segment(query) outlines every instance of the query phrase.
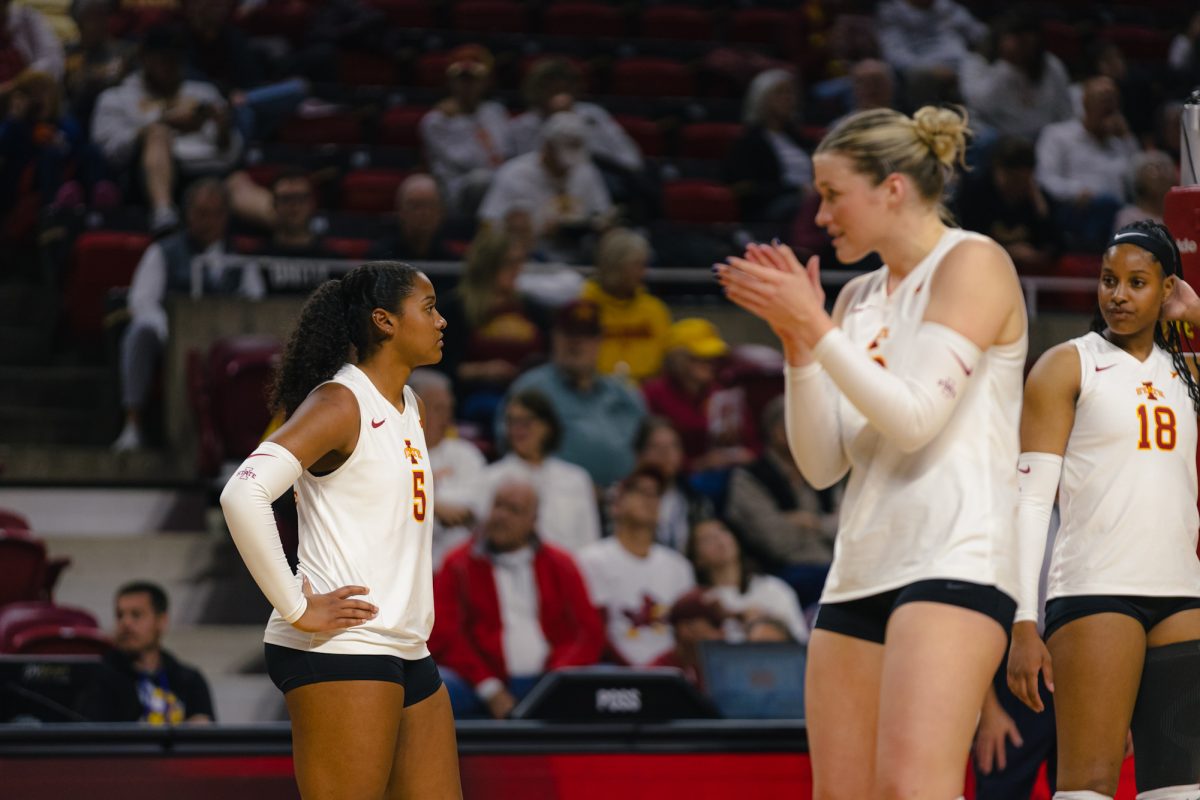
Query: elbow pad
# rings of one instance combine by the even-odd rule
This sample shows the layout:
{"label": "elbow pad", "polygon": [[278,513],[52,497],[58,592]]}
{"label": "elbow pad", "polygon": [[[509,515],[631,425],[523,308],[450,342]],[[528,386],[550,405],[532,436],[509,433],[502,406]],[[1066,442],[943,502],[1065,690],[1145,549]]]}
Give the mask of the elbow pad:
{"label": "elbow pad", "polygon": [[237,469],[224,488],[220,500],[233,540],[254,579],[272,605],[288,623],[293,623],[302,616],[307,606],[300,579],[292,573],[283,550],[271,503],[291,488],[302,473],[302,466],[292,453],[274,442],[263,442]]}
{"label": "elbow pad", "polygon": [[1018,463],[1018,484],[1019,490],[1016,547],[1019,586],[1015,622],[1037,621],[1039,616],[1039,585],[1053,505],[1059,484],[1063,461],[1062,456],[1037,452],[1025,452],[1020,455]]}
{"label": "elbow pad", "polygon": [[851,341],[842,329],[831,329],[817,344],[812,352],[840,390],[878,432],[906,453],[915,452],[930,442],[945,426],[965,391],[966,384],[977,368],[983,353],[974,343],[953,329],[937,323],[924,322],[917,331],[903,373],[881,368],[879,364]]}

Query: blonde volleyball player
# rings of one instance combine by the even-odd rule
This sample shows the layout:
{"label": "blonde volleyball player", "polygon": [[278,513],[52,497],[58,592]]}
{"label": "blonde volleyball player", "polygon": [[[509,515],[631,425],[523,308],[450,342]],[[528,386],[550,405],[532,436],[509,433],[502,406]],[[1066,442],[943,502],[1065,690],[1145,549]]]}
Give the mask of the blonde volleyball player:
{"label": "blonde volleyball player", "polygon": [[[419,400],[405,385],[413,368],[440,361],[444,320],[436,310],[434,289],[425,274],[399,262],[372,262],[320,286],[304,306],[283,357],[272,399],[287,415],[287,422],[242,463],[220,497],[234,541],[254,578],[274,608],[264,636],[268,673],[283,693],[291,720],[296,778],[304,798],[461,798],[453,721],[448,696],[426,646],[433,622],[431,543],[433,496]],[[276,530],[270,502],[295,486],[299,521],[299,568],[295,576],[288,567]]]}
{"label": "blonde volleyball player", "polygon": [[925,107],[912,118],[886,109],[853,114],[830,132],[814,154],[815,182],[822,201],[815,221],[830,233],[839,259],[848,264],[876,251],[886,266],[849,282],[827,315],[815,257],[805,270],[787,247],[750,247],[746,257],[716,267],[730,299],[768,321],[782,340],[787,360],[787,424],[792,451],[804,476],[817,487],[829,486],[850,471],[833,561],[809,649],[806,702],[816,798],[948,800],[959,797],[979,710],[1005,649],[1015,609],[1016,567],[1008,552],[1016,521],[1018,425],[1027,336],[1023,298],[1013,265],[1003,249],[986,237],[946,227],[941,203],[944,188],[965,148],[966,119],[954,110]]}
{"label": "blonde volleyball player", "polygon": [[[1043,710],[1037,691],[1039,671],[1054,691],[1058,744],[1057,799],[1098,800],[1115,795],[1131,723],[1136,756],[1138,799],[1195,800],[1200,797],[1200,744],[1195,735],[1195,695],[1200,688],[1200,562],[1197,558],[1196,414],[1200,400],[1192,364],[1182,356],[1176,328],[1159,324],[1164,317],[1200,323],[1200,302],[1180,276],[1180,261],[1175,242],[1163,226],[1147,221],[1124,227],[1113,238],[1104,254],[1098,291],[1100,321],[1089,334],[1054,347],[1039,359],[1027,381],[1021,427],[1019,542],[1022,582],[1009,662],[1009,687],[1033,710]],[[1038,577],[1048,520],[1057,490],[1062,523],[1051,556],[1043,642],[1036,631]]]}

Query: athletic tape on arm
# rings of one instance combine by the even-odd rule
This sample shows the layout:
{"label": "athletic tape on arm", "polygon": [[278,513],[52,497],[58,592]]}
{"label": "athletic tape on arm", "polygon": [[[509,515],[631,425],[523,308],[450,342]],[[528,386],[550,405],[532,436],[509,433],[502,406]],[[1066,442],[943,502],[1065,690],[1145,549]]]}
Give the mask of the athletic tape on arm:
{"label": "athletic tape on arm", "polygon": [[1016,549],[1019,584],[1015,622],[1037,621],[1039,616],[1039,585],[1054,499],[1059,485],[1063,461],[1062,455],[1036,452],[1022,452],[1018,461],[1018,484],[1019,490]]}
{"label": "athletic tape on arm", "polygon": [[883,368],[851,341],[841,329],[833,328],[817,343],[813,353],[837,386],[876,430],[904,452],[914,452],[929,443],[944,427],[963,394],[967,383],[982,357],[982,351],[960,333],[938,323],[924,322],[917,331],[912,346],[914,352],[905,355],[909,366],[902,374]]}
{"label": "athletic tape on arm", "polygon": [[291,488],[302,473],[301,464],[289,450],[272,442],[263,442],[241,465],[227,483],[221,495],[220,501],[233,539],[247,567],[265,596],[287,622],[294,622],[302,616],[307,605],[301,586],[301,579],[292,573],[284,553],[271,503]]}
{"label": "athletic tape on arm", "polygon": [[785,367],[785,420],[788,443],[798,468],[806,480],[817,489],[824,489],[836,483],[848,471],[849,463],[842,446],[840,429],[835,400],[828,379],[818,363],[801,367]]}

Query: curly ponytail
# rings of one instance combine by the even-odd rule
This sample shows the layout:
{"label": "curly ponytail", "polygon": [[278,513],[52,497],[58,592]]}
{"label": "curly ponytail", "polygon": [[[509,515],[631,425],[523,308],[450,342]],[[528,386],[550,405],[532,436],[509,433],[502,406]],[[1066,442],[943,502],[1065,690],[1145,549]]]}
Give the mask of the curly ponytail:
{"label": "curly ponytail", "polygon": [[412,293],[418,270],[401,262],[380,261],[363,264],[338,279],[327,281],[317,288],[305,303],[284,351],[271,391],[270,406],[289,417],[314,388],[332,377],[343,364],[352,359],[361,362],[379,346],[384,337],[372,321],[372,313],[377,307],[399,314],[403,301]]}

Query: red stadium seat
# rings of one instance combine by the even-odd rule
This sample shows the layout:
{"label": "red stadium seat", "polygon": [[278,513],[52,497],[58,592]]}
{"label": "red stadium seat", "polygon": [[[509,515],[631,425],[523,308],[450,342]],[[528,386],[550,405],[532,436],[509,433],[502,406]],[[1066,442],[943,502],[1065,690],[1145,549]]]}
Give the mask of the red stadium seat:
{"label": "red stadium seat", "polygon": [[341,208],[346,211],[359,213],[376,214],[390,213],[394,210],[396,192],[401,183],[411,174],[404,170],[381,169],[363,169],[348,173],[342,181],[341,190]]}
{"label": "red stadium seat", "polygon": [[455,4],[452,13],[452,27],[457,30],[508,33],[525,33],[528,27],[525,7],[521,4],[504,0],[466,0]]}
{"label": "red stadium seat", "polygon": [[43,542],[30,536],[27,530],[0,530],[0,575],[5,576],[0,582],[0,607],[18,601],[34,601],[42,599],[45,584],[46,550]]}
{"label": "red stadium seat", "polygon": [[341,258],[359,261],[366,259],[372,244],[371,240],[362,238],[338,237],[327,237],[324,241],[325,245],[332,253]]}
{"label": "red stadium seat", "polygon": [[745,128],[739,123],[695,123],[684,126],[681,136],[681,155],[686,158],[722,160],[727,156],[733,145],[743,134]]}
{"label": "red stadium seat", "polygon": [[304,145],[339,144],[353,144],[361,141],[360,119],[357,114],[347,111],[339,111],[327,115],[316,117],[294,116],[281,127],[279,141],[287,144]]}
{"label": "red stadium seat", "polygon": [[592,38],[596,37],[619,38],[625,35],[625,22],[621,11],[615,7],[590,3],[566,2],[550,6],[545,13],[543,21],[544,34],[556,36]]}
{"label": "red stadium seat", "polygon": [[1082,52],[1083,42],[1083,37],[1078,27],[1072,23],[1046,19],[1043,23],[1043,35],[1046,49],[1068,64],[1077,60]]}
{"label": "red stadium seat", "polygon": [[9,652],[15,655],[103,655],[112,649],[112,641],[97,627],[79,627],[52,625],[40,625],[23,631],[13,638]]}
{"label": "red stadium seat", "polygon": [[617,115],[613,118],[635,142],[641,150],[644,155],[651,157],[660,157],[665,153],[664,137],[663,132],[658,123],[653,120],[629,115]]}
{"label": "red stadium seat", "polygon": [[388,109],[383,115],[380,122],[379,143],[383,145],[399,147],[418,148],[421,144],[419,130],[420,121],[430,109],[424,106],[397,106]]}
{"label": "red stadium seat", "polygon": [[23,515],[16,511],[5,508],[0,508],[0,529],[14,529],[27,531],[31,529],[28,519]]}
{"label": "red stadium seat", "polygon": [[448,52],[431,52],[422,54],[417,58],[415,66],[415,77],[417,86],[427,88],[442,88],[446,83],[446,71],[450,63],[450,57]]}
{"label": "red stadium seat", "polygon": [[352,86],[388,86],[397,83],[397,71],[396,62],[389,57],[368,53],[352,51],[343,51],[337,55],[337,78],[339,83]]}
{"label": "red stadium seat", "polygon": [[714,21],[709,12],[685,6],[661,6],[643,10],[640,22],[640,33],[642,37],[668,40],[707,41],[713,37]]}
{"label": "red stadium seat", "polygon": [[243,170],[254,183],[265,188],[270,188],[275,180],[287,167],[282,164],[273,164],[262,163],[245,166]]}
{"label": "red stadium seat", "polygon": [[731,17],[729,37],[731,41],[736,42],[767,44],[785,44],[795,36],[797,23],[795,15],[782,10],[761,8],[751,8],[734,11]]}
{"label": "red stadium seat", "polygon": [[1100,37],[1115,43],[1127,59],[1139,61],[1162,61],[1171,44],[1172,33],[1166,30],[1132,25],[1113,25],[1101,31]]}
{"label": "red stadium seat", "polygon": [[379,10],[387,16],[389,24],[399,28],[414,29],[433,28],[436,24],[436,20],[433,5],[425,0],[367,0],[367,5]]}
{"label": "red stadium seat", "polygon": [[11,652],[15,641],[21,634],[31,629],[46,626],[66,626],[78,628],[98,628],[98,621],[88,610],[69,606],[61,606],[42,599],[10,603],[0,607],[0,652]]}
{"label": "red stadium seat", "polygon": [[213,474],[225,460],[240,460],[253,451],[262,438],[271,417],[267,402],[267,393],[281,348],[278,340],[268,336],[244,335],[221,339],[213,344],[206,358],[195,352],[189,354],[187,369],[189,392],[198,430],[199,446],[198,459],[203,474]]}
{"label": "red stadium seat", "polygon": [[677,222],[712,224],[737,222],[739,218],[738,204],[734,195],[728,187],[715,182],[703,180],[683,180],[665,184],[663,190],[663,209],[667,220]]}
{"label": "red stadium seat", "polygon": [[692,74],[686,66],[679,62],[663,58],[627,58],[615,63],[612,72],[610,91],[613,95],[648,97],[669,96],[691,96],[695,94],[695,82]]}
{"label": "red stadium seat", "polygon": [[295,44],[301,43],[308,36],[311,21],[312,5],[301,0],[270,0],[251,11],[240,20],[240,26],[248,33],[254,36],[283,37]]}
{"label": "red stadium seat", "polygon": [[101,335],[103,329],[104,304],[107,293],[112,288],[128,286],[138,263],[151,241],[150,236],[140,233],[98,230],[84,232],[76,238],[73,253],[73,263],[64,293],[64,303],[68,328],[80,341]]}

